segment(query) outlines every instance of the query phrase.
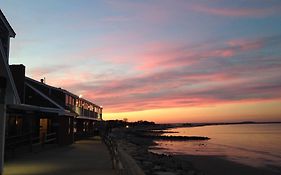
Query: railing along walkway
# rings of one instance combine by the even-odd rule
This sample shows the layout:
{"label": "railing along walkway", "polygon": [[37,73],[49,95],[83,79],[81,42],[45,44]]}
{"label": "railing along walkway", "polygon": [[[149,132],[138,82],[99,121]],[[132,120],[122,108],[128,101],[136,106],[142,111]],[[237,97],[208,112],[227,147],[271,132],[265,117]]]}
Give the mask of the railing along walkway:
{"label": "railing along walkway", "polygon": [[103,139],[109,150],[111,155],[112,161],[112,165],[117,172],[118,175],[145,175],[145,174],[141,168],[140,168],[132,157],[122,149],[119,146],[118,148],[118,144],[109,136],[104,136]]}

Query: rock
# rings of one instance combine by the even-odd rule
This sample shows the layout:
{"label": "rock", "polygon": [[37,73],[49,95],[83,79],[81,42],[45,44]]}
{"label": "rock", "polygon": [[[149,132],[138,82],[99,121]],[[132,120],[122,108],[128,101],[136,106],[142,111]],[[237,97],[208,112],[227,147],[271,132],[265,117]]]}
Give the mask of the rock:
{"label": "rock", "polygon": [[160,172],[155,172],[156,175],[176,175],[176,174],[172,172],[168,172],[158,171]]}
{"label": "rock", "polygon": [[161,166],[157,165],[152,168],[155,170],[161,170]]}
{"label": "rock", "polygon": [[145,166],[153,166],[153,163],[148,161],[144,161],[141,163]]}
{"label": "rock", "polygon": [[189,171],[188,174],[189,175],[195,175],[197,173],[193,171]]}
{"label": "rock", "polygon": [[[146,175],[203,175],[198,173],[200,172],[194,168],[190,162],[180,159],[176,156],[172,155],[162,154],[153,153],[149,151],[150,146],[156,144],[153,139],[157,139],[158,135],[159,134],[155,134],[156,137],[144,137],[138,136],[142,133],[139,130],[137,134],[133,133],[135,131],[128,132],[127,133],[125,129],[122,134],[122,131],[120,134],[116,133],[117,138],[116,141],[121,148],[126,148],[126,152],[130,154],[136,161],[137,164],[142,168]],[[199,139],[197,138],[183,138],[177,137],[179,138],[174,138],[179,140],[184,139]],[[149,131],[144,131],[146,135]],[[166,138],[169,139],[171,138]]]}

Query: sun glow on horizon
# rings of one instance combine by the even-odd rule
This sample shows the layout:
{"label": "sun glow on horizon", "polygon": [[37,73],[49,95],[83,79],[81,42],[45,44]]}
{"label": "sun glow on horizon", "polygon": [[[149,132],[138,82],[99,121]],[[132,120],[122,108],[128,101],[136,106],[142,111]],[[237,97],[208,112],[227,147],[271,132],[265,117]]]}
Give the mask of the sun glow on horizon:
{"label": "sun glow on horizon", "polygon": [[210,105],[203,107],[189,107],[171,108],[155,109],[149,110],[128,112],[112,113],[106,113],[106,109],[103,118],[106,120],[116,120],[114,119],[122,120],[127,117],[129,121],[135,121],[142,120],[153,121],[157,123],[170,123],[199,122],[229,122],[252,121],[281,121],[281,110],[280,108],[281,104],[281,100],[274,100],[272,101],[246,102],[243,103],[239,102],[234,103]]}

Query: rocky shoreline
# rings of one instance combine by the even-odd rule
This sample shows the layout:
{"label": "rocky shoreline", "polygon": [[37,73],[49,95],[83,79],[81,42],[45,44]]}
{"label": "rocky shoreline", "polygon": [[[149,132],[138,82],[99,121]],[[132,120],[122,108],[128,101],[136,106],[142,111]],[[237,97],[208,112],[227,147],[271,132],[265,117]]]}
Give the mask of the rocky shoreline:
{"label": "rocky shoreline", "polygon": [[208,140],[211,138],[200,136],[167,136],[162,134],[169,133],[176,133],[171,131],[157,130],[140,130],[134,129],[136,130],[129,130],[126,132],[137,137],[139,137],[156,140],[160,140],[177,141],[182,141],[199,140]]}
{"label": "rocky shoreline", "polygon": [[162,139],[169,140],[180,140],[184,141],[193,140],[201,140],[210,139],[206,137],[196,137],[198,136],[190,137],[173,137],[161,136],[161,134],[165,133],[164,127],[160,130],[154,130],[150,128],[131,128],[129,129],[118,129],[114,130],[111,134],[114,139],[118,144],[118,146],[124,150],[133,157],[138,165],[142,168],[146,175],[202,175],[204,174],[192,166],[190,162],[179,159],[175,156],[168,155],[162,154],[158,154],[150,152],[149,150],[151,146],[156,146],[154,140]]}
{"label": "rocky shoreline", "polygon": [[280,175],[280,167],[274,167],[270,166],[266,167],[255,167],[232,161],[223,156],[217,155],[218,156],[183,155],[174,155],[158,154],[150,151],[152,147],[158,146],[156,142],[160,139],[164,140],[179,141],[200,140],[200,139],[205,140],[210,138],[198,136],[180,138],[176,137],[163,137],[163,134],[170,132],[166,130],[172,127],[168,126],[154,125],[156,126],[142,127],[115,128],[110,135],[118,145],[118,147],[125,151],[131,156],[146,175],[207,175],[226,175],[224,174],[233,175],[247,175],[251,174],[260,175]]}

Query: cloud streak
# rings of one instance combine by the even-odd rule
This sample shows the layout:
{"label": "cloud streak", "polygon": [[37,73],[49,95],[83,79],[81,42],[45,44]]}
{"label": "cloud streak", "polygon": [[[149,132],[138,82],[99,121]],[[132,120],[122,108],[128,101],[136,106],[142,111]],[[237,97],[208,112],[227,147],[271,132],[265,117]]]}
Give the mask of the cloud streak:
{"label": "cloud streak", "polygon": [[[145,67],[145,72],[150,72],[131,77],[115,78],[114,76],[101,80],[88,79],[82,83],[80,79],[73,79],[69,82],[60,81],[65,87],[74,91],[78,90],[91,100],[106,106],[107,110],[113,112],[142,110],[159,108],[195,106],[203,106],[212,104],[233,102],[234,101],[247,101],[277,99],[281,99],[281,75],[280,71],[281,67],[281,57],[280,53],[271,52],[270,54],[263,55],[268,49],[275,50],[281,45],[281,36],[273,36],[254,39],[241,40],[239,39],[230,40],[215,44],[215,46],[202,47],[188,55],[186,51],[175,53],[180,50],[190,50],[184,47],[176,48],[174,46],[169,50],[166,45],[159,57],[155,56],[160,53],[161,47],[159,47],[154,58],[157,60],[152,66]],[[147,58],[144,57],[140,62],[146,62]],[[152,71],[159,67],[163,67],[157,71]],[[136,69],[140,68],[137,65]]]}
{"label": "cloud streak", "polygon": [[280,4],[276,6],[272,6],[266,7],[268,6],[260,7],[235,7],[237,8],[229,7],[215,7],[209,6],[205,4],[197,4],[192,6],[192,9],[199,12],[203,12],[203,13],[215,15],[229,17],[263,17],[270,16],[275,14],[279,14],[280,16],[281,6]]}
{"label": "cloud streak", "polygon": [[[258,0],[252,1],[238,0],[234,2],[230,0],[203,1],[193,0],[165,0],[135,1],[126,0],[86,1],[82,3],[77,1],[52,3],[46,1],[39,3],[28,3],[8,2],[3,2],[3,6],[9,7],[13,20],[12,24],[20,24],[14,27],[18,34],[13,43],[18,43],[12,50],[11,56],[19,58],[19,63],[27,64],[27,75],[36,80],[46,76],[48,84],[67,89],[77,94],[82,94],[93,102],[104,106],[106,112],[134,111],[160,108],[206,106],[224,103],[281,99],[281,72],[281,60],[280,11],[281,3],[276,0]],[[38,13],[42,11],[47,13]]]}

